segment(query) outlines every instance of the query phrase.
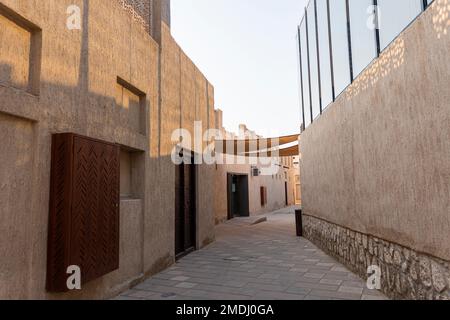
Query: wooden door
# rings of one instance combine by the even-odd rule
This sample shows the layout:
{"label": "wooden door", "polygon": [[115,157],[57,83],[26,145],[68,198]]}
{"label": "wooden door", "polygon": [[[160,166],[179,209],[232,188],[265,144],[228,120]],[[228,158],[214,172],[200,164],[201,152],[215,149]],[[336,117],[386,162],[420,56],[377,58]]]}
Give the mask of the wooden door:
{"label": "wooden door", "polygon": [[175,198],[176,202],[175,207],[175,250],[176,256],[184,252],[184,217],[184,181],[183,183],[184,177],[184,165],[177,165],[176,168],[175,193]]}
{"label": "wooden door", "polygon": [[195,210],[195,170],[193,165],[185,165],[184,168],[184,223],[184,247],[185,251],[195,249],[195,231],[196,227]]}
{"label": "wooden door", "polygon": [[196,237],[196,203],[195,199],[196,195],[195,182],[195,165],[187,164],[183,164],[176,167],[176,189],[175,238],[175,253],[178,258],[195,249]]}

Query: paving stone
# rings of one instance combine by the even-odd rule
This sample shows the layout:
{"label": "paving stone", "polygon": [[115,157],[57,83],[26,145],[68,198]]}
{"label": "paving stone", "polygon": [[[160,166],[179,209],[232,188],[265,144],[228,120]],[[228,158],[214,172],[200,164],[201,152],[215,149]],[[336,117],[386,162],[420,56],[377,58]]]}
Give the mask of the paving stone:
{"label": "paving stone", "polygon": [[348,270],[344,267],[336,266],[332,268],[331,271],[336,272],[348,273]]}
{"label": "paving stone", "polygon": [[374,300],[372,301],[379,300],[387,300],[387,298],[383,296],[379,295],[362,295],[362,300]]}
{"label": "paving stone", "polygon": [[198,285],[198,284],[186,282],[182,282],[176,285],[175,286],[175,287],[180,288],[184,288],[189,289],[193,288]]}
{"label": "paving stone", "polygon": [[207,291],[199,290],[191,289],[193,290],[186,291],[184,294],[184,296],[193,297],[201,298],[203,299],[207,299],[209,294],[208,293]]}
{"label": "paving stone", "polygon": [[339,286],[331,285],[327,285],[318,283],[304,282],[298,282],[294,284],[294,287],[304,288],[315,289],[333,291],[337,291],[339,288]]}
{"label": "paving stone", "polygon": [[320,262],[322,263],[317,263],[317,266],[321,267],[325,267],[330,268],[335,267],[335,264],[333,263],[328,263]]}
{"label": "paving stone", "polygon": [[325,300],[344,300],[342,299],[326,297],[323,297],[311,295],[309,295],[305,297],[304,300],[322,301]]}
{"label": "paving stone", "polygon": [[307,273],[303,275],[303,277],[315,279],[322,279],[325,275],[326,274],[318,273]]}
{"label": "paving stone", "polygon": [[340,292],[347,293],[357,294],[362,295],[363,291],[363,288],[353,287],[351,287],[341,286],[338,291]]}
{"label": "paving stone", "polygon": [[265,300],[299,300],[378,299],[386,299],[382,293],[365,289],[365,282],[305,239],[296,237],[294,215],[286,213],[282,210],[267,216],[268,222],[253,226],[236,224],[222,225],[216,228],[216,242],[179,260],[176,264],[115,298],[126,300],[132,299],[141,300],[248,300],[252,299]]}
{"label": "paving stone", "polygon": [[305,273],[309,271],[309,269],[307,268],[293,268],[289,270],[290,272],[301,273]]}
{"label": "paving stone", "polygon": [[253,298],[255,300],[304,300],[305,296],[305,295],[283,292],[274,292],[267,291],[263,292],[260,292],[256,294]]}
{"label": "paving stone", "polygon": [[189,277],[183,276],[179,276],[169,279],[172,281],[181,281],[183,282],[190,279]]}
{"label": "paving stone", "polygon": [[110,300],[141,300],[141,299],[134,297],[132,297],[124,295],[119,295],[121,296],[118,296]]}
{"label": "paving stone", "polygon": [[321,279],[319,283],[321,284],[332,285],[340,286],[341,285],[343,281],[341,280],[324,279]]}
{"label": "paving stone", "polygon": [[183,271],[175,270],[167,272],[166,271],[166,275],[183,275]]}
{"label": "paving stone", "polygon": [[129,290],[131,291],[127,292],[126,296],[132,298],[143,298],[143,299],[152,297],[157,295],[157,293],[148,291],[136,290]]}
{"label": "paving stone", "polygon": [[319,297],[328,298],[344,299],[349,300],[360,300],[362,296],[363,295],[344,292],[321,290],[313,289],[310,293],[310,295]]}
{"label": "paving stone", "polygon": [[250,288],[267,291],[279,291],[281,292],[285,290],[286,289],[285,286],[279,285],[266,284],[254,283],[250,283],[246,286],[249,288]]}
{"label": "paving stone", "polygon": [[290,287],[284,292],[289,293],[301,295],[308,295],[311,291],[311,289],[310,288],[298,287]]}
{"label": "paving stone", "polygon": [[280,277],[280,275],[278,274],[263,274],[261,275],[257,278],[264,279],[279,279]]}
{"label": "paving stone", "polygon": [[342,286],[347,287],[366,288],[367,286],[367,284],[361,280],[357,281],[344,281],[342,284]]}
{"label": "paving stone", "polygon": [[186,288],[182,288],[176,287],[175,286],[169,287],[158,285],[150,285],[152,286],[145,288],[147,289],[141,289],[144,291],[148,291],[163,294],[172,294],[170,295],[182,294],[186,292],[187,290]]}

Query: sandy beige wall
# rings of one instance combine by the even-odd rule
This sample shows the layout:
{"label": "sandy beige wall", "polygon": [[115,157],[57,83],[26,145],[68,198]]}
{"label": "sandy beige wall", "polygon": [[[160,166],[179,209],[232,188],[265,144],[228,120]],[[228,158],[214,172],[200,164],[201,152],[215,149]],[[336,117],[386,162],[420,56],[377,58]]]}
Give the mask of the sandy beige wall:
{"label": "sandy beige wall", "polygon": [[[87,285],[82,292],[63,295],[47,294],[45,289],[51,134],[61,132],[72,132],[117,143],[144,153],[148,151],[149,138],[134,127],[125,125],[121,122],[115,101],[118,76],[146,94],[144,117],[149,118],[149,106],[157,102],[157,45],[139,24],[133,22],[132,18],[116,1],[107,6],[102,1],[29,1],[4,1],[0,2],[41,29],[42,29],[42,57],[39,95],[32,95],[24,90],[17,90],[6,83],[0,84],[0,130],[5,142],[1,155],[1,171],[2,191],[0,195],[0,203],[11,205],[1,206],[2,228],[0,243],[1,256],[8,256],[8,263],[1,264],[0,298],[39,298],[104,297],[116,292],[144,273],[142,257],[143,220],[149,209],[144,200],[147,189],[141,188],[140,193],[141,200],[121,203],[121,265],[119,270]],[[66,29],[67,7],[72,4],[79,5],[84,16],[82,30],[70,30]],[[147,160],[141,162],[142,185],[146,184]],[[10,39],[9,46],[22,46],[21,39]],[[17,62],[29,65],[29,61],[16,60],[11,64],[13,68],[20,67]],[[11,177],[11,172],[15,172],[16,177]],[[3,58],[1,64],[8,63]],[[160,232],[156,228],[151,232]]]}
{"label": "sandy beige wall", "polygon": [[[171,143],[170,136],[173,129],[181,126],[183,116],[187,124],[192,123],[192,115],[201,109],[206,114],[207,104],[194,103],[195,90],[206,97],[206,80],[181,51],[170,36],[170,30],[163,23],[164,39],[160,48],[140,23],[116,1],[84,0],[0,0],[1,3],[42,30],[42,60],[38,95],[31,94],[26,86],[15,86],[0,77],[0,134],[3,138],[0,148],[0,216],[2,220],[0,227],[0,255],[9,259],[0,265],[0,298],[36,298],[40,299],[103,298],[114,295],[145,275],[151,275],[174,262],[174,166],[170,160]],[[50,294],[45,291],[50,166],[51,135],[60,132],[72,132],[120,144],[135,151],[132,164],[136,199],[121,201],[121,226],[120,269],[85,286],[82,291],[60,295]],[[142,115],[144,122],[143,131],[121,120],[128,114],[116,102],[118,77],[140,90],[146,97]],[[214,238],[211,226],[214,220],[208,203],[203,203],[199,209],[201,219],[198,243],[202,245]],[[0,71],[11,70],[17,80],[28,68],[28,60],[19,57],[11,61],[8,56],[0,55]],[[72,4],[79,5],[84,16],[82,30],[70,30],[66,29],[67,7]],[[29,51],[26,32],[15,30],[16,25],[2,19],[2,27],[25,36],[10,37],[8,46]],[[202,183],[210,178],[206,172],[199,175]],[[184,99],[183,112],[179,105]],[[180,65],[186,70],[181,72]]]}
{"label": "sandy beige wall", "polygon": [[[278,176],[267,176],[251,177],[251,165],[227,164],[225,165],[219,165],[215,170],[215,175],[214,190],[215,190],[214,203],[215,221],[217,225],[227,220],[228,213],[227,182],[227,177],[228,173],[241,174],[248,175],[249,183],[249,205],[250,215],[256,215],[271,212],[285,207],[285,185],[284,170],[280,172]],[[261,206],[260,187],[267,187],[267,206]],[[293,187],[288,178],[288,201],[290,206],[294,204]]]}
{"label": "sandy beige wall", "polygon": [[448,55],[450,51],[449,12],[447,1],[435,1],[434,5],[407,29],[357,81],[312,125],[303,133],[301,142],[303,207],[305,213],[352,229],[397,243],[448,260],[450,255],[450,67]]}
{"label": "sandy beige wall", "polygon": [[[181,128],[188,130],[192,138],[192,150],[194,141],[194,121],[201,121],[203,133],[208,127],[208,120],[214,124],[214,112],[209,119],[210,108],[214,111],[214,105],[208,105],[208,97],[213,104],[213,97],[207,96],[213,92],[212,86],[205,77],[174,40],[167,25],[163,24],[162,29],[161,57],[162,61],[161,80],[161,128],[160,143],[161,147],[160,160],[163,168],[162,172],[166,179],[162,182],[164,190],[175,187],[175,167],[170,157],[176,142],[171,141],[171,137],[174,130]],[[214,176],[211,166],[199,165],[197,169],[197,245],[199,249],[214,240],[214,216],[212,199],[213,191],[209,186],[213,183]],[[175,196],[172,192],[164,195],[162,210],[167,215],[165,219],[169,225],[174,226]],[[173,245],[175,241],[173,233],[168,241]]]}

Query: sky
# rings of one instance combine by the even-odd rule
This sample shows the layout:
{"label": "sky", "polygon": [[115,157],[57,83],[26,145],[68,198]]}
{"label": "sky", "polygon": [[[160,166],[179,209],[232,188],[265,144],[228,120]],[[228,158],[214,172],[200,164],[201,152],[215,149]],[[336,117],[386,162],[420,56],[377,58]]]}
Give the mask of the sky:
{"label": "sky", "polygon": [[300,117],[296,31],[304,10],[306,0],[172,0],[172,34],[183,50],[195,63],[215,88],[215,107],[224,110],[224,126],[229,131],[237,132],[239,124],[246,124],[248,128],[266,137],[287,135],[300,132]]}

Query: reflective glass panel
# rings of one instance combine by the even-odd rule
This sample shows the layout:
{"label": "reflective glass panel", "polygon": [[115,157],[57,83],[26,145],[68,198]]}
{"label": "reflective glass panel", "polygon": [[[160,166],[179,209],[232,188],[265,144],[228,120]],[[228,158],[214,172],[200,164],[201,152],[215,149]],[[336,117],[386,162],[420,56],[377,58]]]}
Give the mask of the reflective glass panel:
{"label": "reflective glass panel", "polygon": [[334,78],[335,92],[337,97],[351,82],[350,75],[349,52],[348,42],[347,25],[346,4],[345,0],[330,0],[330,20],[331,28],[332,48],[333,56]]}
{"label": "reflective glass panel", "polygon": [[408,25],[422,10],[422,0],[378,0],[379,14],[380,42],[382,50],[388,46]]}

